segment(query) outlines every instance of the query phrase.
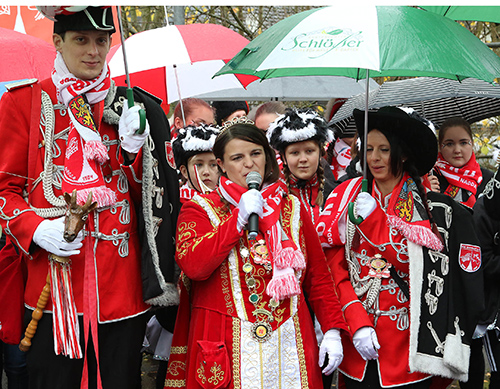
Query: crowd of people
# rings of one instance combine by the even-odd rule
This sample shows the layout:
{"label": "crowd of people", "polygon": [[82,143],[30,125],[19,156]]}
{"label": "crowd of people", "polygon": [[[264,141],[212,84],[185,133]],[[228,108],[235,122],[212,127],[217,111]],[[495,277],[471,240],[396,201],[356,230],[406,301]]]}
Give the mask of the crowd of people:
{"label": "crowd of people", "polygon": [[7,145],[0,163],[0,223],[6,239],[0,252],[0,300],[10,303],[0,308],[0,339],[10,388],[140,388],[143,350],[160,360],[156,388],[332,388],[333,371],[338,370],[339,388],[444,388],[457,379],[462,388],[482,388],[485,369],[483,346],[491,371],[490,389],[500,387],[498,371],[500,291],[496,277],[500,272],[500,173],[481,168],[475,158],[470,124],[462,118],[451,117],[438,128],[411,108],[385,107],[368,112],[353,110],[357,131],[333,129],[328,120],[343,102],[332,99],[323,117],[312,109],[288,107],[278,102],[268,102],[252,108],[244,101],[207,102],[194,97],[179,101],[169,122],[156,97],[134,88],[134,106],[127,105],[126,88],[114,86],[105,60],[115,28],[109,7],[89,7],[51,14],[51,7],[40,7],[45,15],[54,19],[54,43],[57,53],[51,78],[41,81],[31,80],[10,86],[0,101],[0,143]]}

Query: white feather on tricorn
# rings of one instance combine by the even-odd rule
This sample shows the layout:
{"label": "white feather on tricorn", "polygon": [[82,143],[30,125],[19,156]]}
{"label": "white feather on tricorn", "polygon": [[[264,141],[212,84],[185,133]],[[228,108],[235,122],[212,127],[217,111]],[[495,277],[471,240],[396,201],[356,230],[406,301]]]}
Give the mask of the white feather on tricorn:
{"label": "white feather on tricorn", "polygon": [[201,125],[195,126],[189,125],[179,130],[178,135],[172,142],[172,146],[177,166],[186,165],[189,158],[197,154],[205,152],[211,152],[213,148],[216,138],[219,133],[219,128],[211,125],[199,124]]}
{"label": "white feather on tricorn", "polygon": [[327,125],[326,121],[314,111],[310,109],[302,109],[290,108],[286,110],[285,114],[281,115],[272,122],[269,127],[266,134],[271,146],[278,151],[283,152],[287,146],[293,143],[309,140],[314,140],[321,144],[329,142],[333,140],[333,132]]}

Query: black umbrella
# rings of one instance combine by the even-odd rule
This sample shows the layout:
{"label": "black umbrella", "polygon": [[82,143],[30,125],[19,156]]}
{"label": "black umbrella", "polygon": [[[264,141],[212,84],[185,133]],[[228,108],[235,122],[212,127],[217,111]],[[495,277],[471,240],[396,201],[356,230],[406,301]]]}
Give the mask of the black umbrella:
{"label": "black umbrella", "polygon": [[[460,82],[455,80],[436,78],[421,77],[396,81],[386,82],[377,90],[369,93],[369,99],[368,104],[369,108],[379,108],[385,106],[395,106],[402,105],[413,108],[419,113],[439,127],[448,117],[459,116],[471,123],[490,117],[500,115],[500,85],[488,83],[484,81],[471,78],[464,79]],[[353,116],[354,108],[365,109],[365,94],[363,93],[348,99],[329,122],[330,127],[346,132],[352,131],[354,133],[356,129]]]}

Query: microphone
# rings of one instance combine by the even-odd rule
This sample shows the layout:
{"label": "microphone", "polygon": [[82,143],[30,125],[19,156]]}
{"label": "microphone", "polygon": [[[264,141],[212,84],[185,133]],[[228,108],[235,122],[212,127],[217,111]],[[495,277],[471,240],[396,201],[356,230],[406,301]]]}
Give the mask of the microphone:
{"label": "microphone", "polygon": [[[248,223],[248,232],[249,230],[248,238],[252,240],[256,238],[258,234],[258,227],[259,217],[257,213],[253,213],[249,216]],[[251,189],[255,189],[259,190],[260,186],[262,182],[262,178],[259,172],[255,171],[251,171],[246,177],[246,182],[249,190]]]}

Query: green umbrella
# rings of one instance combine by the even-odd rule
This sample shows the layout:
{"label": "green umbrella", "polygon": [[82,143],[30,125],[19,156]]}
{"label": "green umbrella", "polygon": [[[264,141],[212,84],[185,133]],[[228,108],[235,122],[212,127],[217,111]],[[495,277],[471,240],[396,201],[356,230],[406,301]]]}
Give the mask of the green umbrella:
{"label": "green umbrella", "polygon": [[491,22],[500,23],[500,6],[419,6],[423,9],[444,16],[453,20],[476,21]]}
{"label": "green umbrella", "polygon": [[[314,9],[291,16],[277,23],[253,40],[214,76],[233,73],[255,75],[262,79],[291,76],[345,76],[358,79],[367,76],[427,76],[460,80],[471,77],[491,82],[500,75],[500,58],[468,30],[452,20],[434,13],[408,6],[340,5]],[[366,140],[368,129],[368,91],[366,91],[364,130]],[[366,174],[367,168],[365,157],[363,191],[367,188]]]}
{"label": "green umbrella", "polygon": [[339,5],[314,9],[291,16],[277,23],[253,40],[215,75],[232,73],[256,75],[261,79],[288,76],[313,76],[334,75],[363,78],[368,68],[372,77],[381,76],[426,76],[447,78],[460,80],[471,77],[491,82],[500,74],[500,58],[468,30],[451,20],[434,13],[407,6],[375,6],[366,4],[361,6]]}

